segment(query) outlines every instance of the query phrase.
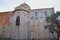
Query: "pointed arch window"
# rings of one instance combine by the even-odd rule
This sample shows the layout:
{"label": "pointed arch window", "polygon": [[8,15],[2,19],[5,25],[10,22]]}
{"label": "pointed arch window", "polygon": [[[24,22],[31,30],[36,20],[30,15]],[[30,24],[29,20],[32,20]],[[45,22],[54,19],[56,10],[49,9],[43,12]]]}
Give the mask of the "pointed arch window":
{"label": "pointed arch window", "polygon": [[18,15],[16,18],[16,26],[19,26],[20,22],[20,17]]}

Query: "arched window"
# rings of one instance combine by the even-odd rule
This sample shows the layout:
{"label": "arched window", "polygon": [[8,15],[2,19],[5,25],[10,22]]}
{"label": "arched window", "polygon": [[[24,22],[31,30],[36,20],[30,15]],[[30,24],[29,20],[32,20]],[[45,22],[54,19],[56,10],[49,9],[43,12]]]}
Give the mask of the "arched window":
{"label": "arched window", "polygon": [[35,12],[35,16],[37,16],[37,12]]}
{"label": "arched window", "polygon": [[38,16],[36,11],[35,14],[35,20],[38,19]]}
{"label": "arched window", "polygon": [[47,16],[47,12],[45,10],[45,16]]}
{"label": "arched window", "polygon": [[19,26],[20,22],[20,18],[21,17],[17,16],[16,21],[16,26]]}

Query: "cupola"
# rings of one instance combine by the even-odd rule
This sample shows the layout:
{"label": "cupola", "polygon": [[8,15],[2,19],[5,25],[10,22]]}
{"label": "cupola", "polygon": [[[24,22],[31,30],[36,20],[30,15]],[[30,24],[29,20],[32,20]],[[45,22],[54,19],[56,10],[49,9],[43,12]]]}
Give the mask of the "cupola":
{"label": "cupola", "polygon": [[15,8],[15,11],[23,11],[30,12],[30,6],[28,4],[24,3]]}

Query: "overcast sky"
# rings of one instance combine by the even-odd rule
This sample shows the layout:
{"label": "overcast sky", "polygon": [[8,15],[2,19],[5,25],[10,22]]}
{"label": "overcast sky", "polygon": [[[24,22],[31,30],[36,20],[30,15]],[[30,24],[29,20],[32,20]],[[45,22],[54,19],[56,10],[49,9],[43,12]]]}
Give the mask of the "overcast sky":
{"label": "overcast sky", "polygon": [[[31,8],[32,9],[36,9],[45,8],[49,8],[54,7],[55,11],[60,11],[60,0],[25,0],[25,4],[26,2]],[[19,6],[20,4],[24,3],[24,0],[0,0],[0,12],[11,11],[13,11],[15,7]]]}

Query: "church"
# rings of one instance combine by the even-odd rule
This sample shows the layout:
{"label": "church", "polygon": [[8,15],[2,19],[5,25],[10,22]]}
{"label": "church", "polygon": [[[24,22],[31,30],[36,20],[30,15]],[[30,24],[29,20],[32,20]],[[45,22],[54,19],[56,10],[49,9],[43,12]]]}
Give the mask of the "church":
{"label": "church", "polygon": [[53,37],[49,35],[52,35],[50,34],[49,34],[49,30],[45,29],[44,27],[46,24],[46,17],[49,16],[54,13],[54,8],[47,8],[35,9],[31,9],[29,5],[25,3],[20,4],[22,5],[17,6],[14,10],[15,11],[1,12],[0,13],[0,37],[7,38],[18,39],[22,40],[27,39],[25,40],[34,38],[37,39],[48,39]]}

